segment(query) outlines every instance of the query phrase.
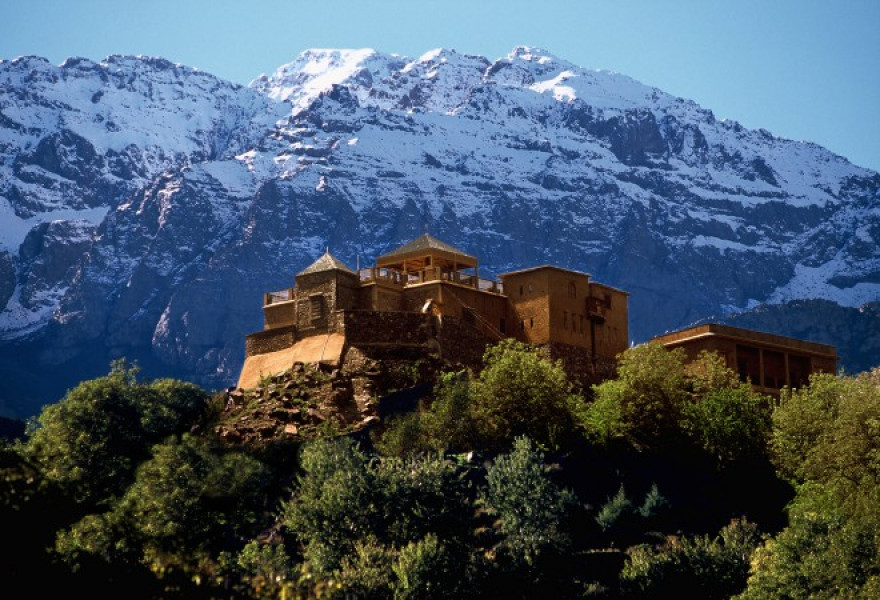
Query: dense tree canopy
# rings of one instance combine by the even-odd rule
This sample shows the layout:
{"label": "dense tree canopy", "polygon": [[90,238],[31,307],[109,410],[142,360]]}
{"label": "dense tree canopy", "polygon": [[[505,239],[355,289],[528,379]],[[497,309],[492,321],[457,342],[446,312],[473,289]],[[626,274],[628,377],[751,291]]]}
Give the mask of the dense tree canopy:
{"label": "dense tree canopy", "polygon": [[285,460],[271,461],[255,447],[222,440],[217,433],[225,398],[214,399],[191,384],[170,380],[138,382],[135,370],[118,363],[107,376],[80,384],[31,424],[26,441],[0,446],[0,520],[11,559],[2,565],[8,581],[24,581],[36,565],[47,577],[28,581],[38,596],[63,593],[152,598],[492,598],[614,598],[679,597],[764,599],[779,598],[880,598],[880,371],[855,377],[817,374],[800,390],[783,390],[778,401],[757,394],[711,353],[686,362],[684,355],[649,343],[621,354],[616,377],[576,396],[561,367],[533,348],[509,340],[487,350],[483,371],[442,373],[418,412],[384,423],[369,436],[351,436],[331,427],[321,431],[325,439],[284,444]]}

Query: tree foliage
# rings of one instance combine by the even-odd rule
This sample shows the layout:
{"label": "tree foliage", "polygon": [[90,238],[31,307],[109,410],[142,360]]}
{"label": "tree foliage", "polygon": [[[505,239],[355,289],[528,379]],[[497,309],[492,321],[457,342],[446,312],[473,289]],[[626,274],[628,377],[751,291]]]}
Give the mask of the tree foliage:
{"label": "tree foliage", "polygon": [[772,451],[779,473],[797,485],[797,495],[788,508],[789,525],[757,551],[747,591],[741,597],[750,600],[785,597],[798,598],[876,598],[880,589],[880,429],[880,370],[871,374],[853,378],[820,373],[811,377],[809,387],[784,392],[773,417]]}
{"label": "tree foliage", "polygon": [[142,384],[136,380],[137,370],[118,361],[107,376],[84,382],[69,391],[61,401],[45,408],[30,429],[30,436],[23,448],[24,455],[40,469],[45,480],[62,488],[67,495],[86,505],[94,504],[103,499],[122,494],[132,481],[137,465],[149,455],[150,447],[170,435],[188,430],[196,419],[206,411],[208,395],[193,384],[172,380],[159,380]]}
{"label": "tree foliage", "polygon": [[557,449],[572,437],[582,399],[571,392],[571,385],[560,364],[549,360],[535,348],[508,338],[486,349],[483,368],[477,376],[467,372],[452,373],[441,377],[435,389],[434,400],[430,407],[413,416],[403,417],[391,425],[377,445],[385,454],[400,455],[432,449],[455,452],[474,450],[502,451],[510,448],[516,436],[527,436],[542,448]]}
{"label": "tree foliage", "polygon": [[[312,443],[303,450],[301,475],[294,496],[283,508],[283,522],[302,544],[307,565],[320,576],[336,578],[347,590],[365,597],[394,593],[407,597],[419,590],[435,589],[439,593],[452,593],[464,584],[472,515],[468,480],[454,464],[438,457],[372,459],[348,440]],[[425,572],[426,563],[438,566],[437,571]]]}
{"label": "tree foliage", "polygon": [[743,589],[749,572],[750,558],[760,539],[755,526],[743,520],[734,520],[720,532],[717,537],[711,538],[707,535],[687,537],[670,537],[660,546],[640,545],[627,550],[628,559],[621,574],[622,589],[624,598],[697,598],[709,600],[721,600],[729,598]]}
{"label": "tree foliage", "polygon": [[57,546],[59,553],[74,563],[83,554],[94,555],[110,563],[142,561],[145,566],[160,574],[169,568],[189,570],[202,558],[215,556],[222,550],[235,547],[244,541],[261,514],[263,493],[268,483],[266,468],[256,460],[238,452],[223,452],[197,437],[186,434],[179,439],[173,437],[153,448],[152,457],[138,468],[135,481],[108,512],[90,514],[59,535]]}
{"label": "tree foliage", "polygon": [[656,342],[629,348],[618,359],[618,376],[594,387],[595,401],[585,415],[585,421],[592,436],[599,441],[607,441],[620,437],[638,448],[655,448],[660,444],[668,443],[669,439],[677,437],[683,405],[688,400],[684,367],[686,357],[681,349],[669,351]]}
{"label": "tree foliage", "polygon": [[596,401],[581,413],[587,433],[595,441],[606,444],[615,439],[622,440],[639,450],[657,450],[689,441],[708,453],[721,466],[742,458],[763,455],[770,430],[770,409],[768,399],[754,392],[748,384],[740,382],[734,373],[716,353],[704,351],[694,361],[686,362],[682,349],[670,351],[655,342],[628,349],[619,358],[618,377],[594,387]]}
{"label": "tree foliage", "polygon": [[517,437],[509,454],[499,456],[487,470],[487,487],[482,499],[489,512],[497,517],[500,525],[499,530],[503,537],[499,547],[515,565],[532,565],[542,552],[559,552],[571,543],[564,526],[566,513],[575,502],[574,494],[555,485],[547,476],[543,453],[535,448],[529,438]]}

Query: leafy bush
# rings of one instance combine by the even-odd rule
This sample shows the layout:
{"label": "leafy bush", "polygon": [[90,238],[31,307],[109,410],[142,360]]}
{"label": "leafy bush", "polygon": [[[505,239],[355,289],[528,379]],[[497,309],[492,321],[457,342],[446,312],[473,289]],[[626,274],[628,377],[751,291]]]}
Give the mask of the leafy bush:
{"label": "leafy bush", "polygon": [[709,390],[698,400],[683,406],[683,426],[689,437],[711,456],[720,467],[741,458],[763,456],[771,430],[769,399],[754,392],[748,384],[738,384],[734,387]]}
{"label": "leafy bush", "polygon": [[640,545],[627,550],[628,559],[621,574],[621,585],[624,597],[643,598],[647,597],[674,598],[726,599],[742,590],[745,585],[752,553],[759,542],[756,526],[743,520],[734,520],[720,532],[719,536],[713,539],[708,536],[684,537],[670,537],[661,546]]}
{"label": "leafy bush", "polygon": [[430,456],[411,459],[369,457],[348,440],[313,442],[302,451],[302,470],[294,497],[284,505],[282,518],[285,525],[301,541],[307,565],[317,576],[336,579],[345,591],[362,597],[387,597],[392,593],[405,597],[430,588],[432,594],[456,595],[466,588],[472,525],[472,504],[469,485],[462,471],[449,461]]}
{"label": "leafy bush", "polygon": [[234,547],[249,534],[261,515],[263,491],[268,483],[265,468],[254,459],[237,452],[218,452],[203,440],[187,434],[180,439],[172,438],[154,447],[152,458],[141,465],[134,482],[118,502],[107,512],[88,515],[58,536],[57,549],[64,558],[76,564],[82,554],[94,555],[108,562],[135,562],[139,560],[156,573],[161,574],[168,569],[193,570],[199,559],[212,556],[224,549]]}
{"label": "leafy bush", "polygon": [[774,430],[772,440],[773,457],[779,472],[797,486],[797,495],[789,505],[789,525],[757,551],[748,588],[741,598],[751,600],[785,597],[802,598],[875,598],[880,590],[880,431],[880,371],[854,378],[823,374],[813,375],[807,387],[783,393],[778,406],[773,413]]}
{"label": "leafy bush", "polygon": [[598,441],[606,442],[620,437],[638,449],[653,449],[667,444],[679,436],[679,425],[683,405],[689,399],[684,367],[685,355],[681,348],[670,352],[658,343],[648,343],[628,349],[618,358],[618,376],[594,387],[595,402],[583,413],[583,420],[589,436]]}

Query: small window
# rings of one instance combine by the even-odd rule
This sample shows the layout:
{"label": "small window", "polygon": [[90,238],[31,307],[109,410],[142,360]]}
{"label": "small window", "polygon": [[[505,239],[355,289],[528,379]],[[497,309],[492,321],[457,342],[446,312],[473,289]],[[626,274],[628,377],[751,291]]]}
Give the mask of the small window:
{"label": "small window", "polygon": [[568,289],[568,293],[569,297],[576,298],[576,286],[574,282],[569,282]]}
{"label": "small window", "polygon": [[504,318],[500,318],[499,325],[499,329],[502,334],[506,334],[506,321]]}
{"label": "small window", "polygon": [[324,310],[324,300],[322,295],[314,295],[309,297],[310,305],[310,316],[312,321],[316,321],[322,319]]}
{"label": "small window", "polygon": [[523,320],[521,320],[520,325],[521,330],[524,330],[525,328],[525,321]]}
{"label": "small window", "polygon": [[609,294],[605,294],[604,296],[604,300],[605,306],[607,309],[611,309],[611,295]]}
{"label": "small window", "polygon": [[522,285],[519,288],[519,292],[520,296],[522,296],[524,292],[524,289]]}
{"label": "small window", "polygon": [[530,318],[530,328],[532,328],[534,327],[534,323],[533,318]]}

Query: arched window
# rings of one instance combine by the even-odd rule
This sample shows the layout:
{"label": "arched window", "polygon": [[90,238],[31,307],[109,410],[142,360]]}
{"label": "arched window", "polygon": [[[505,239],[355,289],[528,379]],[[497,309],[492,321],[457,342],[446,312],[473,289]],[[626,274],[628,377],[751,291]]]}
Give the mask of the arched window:
{"label": "arched window", "polygon": [[569,282],[568,287],[568,295],[573,298],[577,297],[576,296],[576,286],[574,282]]}

